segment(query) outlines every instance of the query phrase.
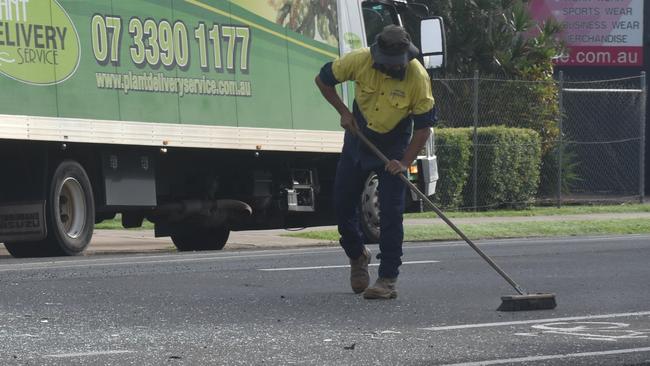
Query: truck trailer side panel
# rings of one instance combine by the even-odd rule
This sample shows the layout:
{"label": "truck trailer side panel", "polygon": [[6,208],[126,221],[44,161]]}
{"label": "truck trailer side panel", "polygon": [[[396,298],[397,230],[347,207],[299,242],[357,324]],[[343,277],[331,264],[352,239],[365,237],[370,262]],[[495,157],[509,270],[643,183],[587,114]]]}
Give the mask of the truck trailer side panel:
{"label": "truck trailer side panel", "polygon": [[[96,1],[44,0],[8,4],[0,16],[3,32],[0,36],[0,91],[0,138],[95,143],[246,149],[263,149],[268,146],[275,150],[296,151],[295,141],[311,141],[298,149],[309,151],[335,151],[341,140],[335,113],[324,103],[313,85],[313,77],[322,64],[338,56],[337,1],[322,2],[299,9],[287,9],[282,2],[190,0],[137,1],[127,0]],[[330,131],[315,138],[309,131]]]}

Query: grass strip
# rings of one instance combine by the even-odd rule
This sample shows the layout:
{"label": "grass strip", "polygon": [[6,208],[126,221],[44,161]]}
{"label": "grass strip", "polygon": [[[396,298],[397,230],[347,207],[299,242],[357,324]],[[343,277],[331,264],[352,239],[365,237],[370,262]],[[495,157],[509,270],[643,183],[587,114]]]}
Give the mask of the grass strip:
{"label": "grass strip", "polygon": [[[532,207],[521,210],[499,210],[472,212],[452,211],[444,211],[446,216],[450,218],[496,217],[524,217],[545,216],[572,215],[605,213],[629,213],[650,212],[650,205],[644,204],[622,204],[620,205],[605,205],[583,206],[565,206],[560,208],[552,207]],[[95,229],[123,229],[119,213],[114,219],[106,220],[101,223],[95,225]],[[405,218],[438,218],[434,211],[428,211],[421,213],[413,213],[404,215]],[[145,220],[142,228],[136,228],[133,230],[144,229],[153,229],[153,224]]]}
{"label": "grass strip", "polygon": [[[573,236],[602,235],[645,234],[650,233],[650,220],[644,219],[613,219],[609,220],[586,220],[543,222],[516,222],[496,223],[462,224],[456,225],[471,239],[482,239],[534,237]],[[432,224],[428,225],[413,225],[405,226],[405,241],[455,240],[460,239],[454,231],[444,224]],[[322,231],[313,231],[289,234],[285,236],[297,237],[327,241],[338,241],[339,236],[336,230],[326,230]]]}
{"label": "grass strip", "polygon": [[[650,205],[644,204],[620,204],[622,205],[564,206],[560,208],[554,207],[545,207],[537,206],[519,210],[497,210],[472,212],[454,211],[444,211],[447,216],[451,218],[492,217],[517,217],[571,215],[609,213],[627,213],[650,212]],[[427,212],[406,214],[404,218],[436,218],[437,216],[432,210]]]}

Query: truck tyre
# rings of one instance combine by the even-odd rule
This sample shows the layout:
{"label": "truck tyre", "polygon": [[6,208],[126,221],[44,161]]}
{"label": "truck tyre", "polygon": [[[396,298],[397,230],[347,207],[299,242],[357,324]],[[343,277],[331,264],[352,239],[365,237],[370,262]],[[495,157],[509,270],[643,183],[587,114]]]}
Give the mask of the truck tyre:
{"label": "truck tyre", "polygon": [[218,250],[222,250],[226,244],[230,233],[230,229],[226,227],[184,227],[171,235],[171,238],[178,251],[195,251]]}
{"label": "truck tyre", "polygon": [[73,256],[82,253],[89,244],[93,234],[95,219],[95,211],[93,195],[90,181],[83,167],[75,161],[67,160],[60,163],[52,177],[46,207],[47,236],[44,240],[36,242],[28,242],[8,243],[4,244],[11,255],[15,257]]}
{"label": "truck tyre", "polygon": [[360,201],[360,223],[362,231],[364,235],[364,242],[367,244],[374,244],[379,242],[380,232],[380,212],[378,190],[379,181],[377,175],[373,172],[368,177],[364,185]]}

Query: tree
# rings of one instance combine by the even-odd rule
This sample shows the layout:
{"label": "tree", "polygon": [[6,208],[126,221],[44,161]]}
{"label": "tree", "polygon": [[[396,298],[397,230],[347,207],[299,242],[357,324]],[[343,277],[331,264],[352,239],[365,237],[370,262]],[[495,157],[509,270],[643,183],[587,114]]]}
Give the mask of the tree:
{"label": "tree", "polygon": [[470,76],[477,70],[482,74],[511,78],[522,78],[528,80],[549,80],[552,76],[552,58],[564,50],[563,43],[557,38],[562,28],[557,21],[550,19],[538,25],[528,12],[528,1],[524,0],[419,0],[444,19],[446,28],[448,65],[447,72],[459,76]]}
{"label": "tree", "polygon": [[[542,176],[550,176],[556,154],[559,129],[558,85],[553,79],[553,58],[565,51],[564,43],[560,39],[561,25],[552,18],[538,24],[529,13],[529,0],[415,0],[428,6],[433,13],[442,17],[445,23],[447,46],[447,65],[446,74],[456,77],[471,77],[477,70],[483,78],[479,85],[479,122],[480,126],[495,125],[529,128],[538,132],[541,137],[543,162]],[[472,111],[474,87],[467,83],[448,83],[442,81],[434,84],[440,107],[442,124],[452,127],[472,126],[472,118],[466,115],[456,119],[448,118],[452,114]],[[555,183],[544,179],[540,191],[553,191]],[[575,164],[567,159],[566,164]]]}
{"label": "tree", "polygon": [[[542,150],[544,154],[551,150],[559,134],[557,123],[559,114],[558,105],[558,88],[553,79],[553,57],[564,51],[563,44],[558,38],[561,28],[557,21],[550,19],[538,25],[528,12],[528,0],[421,0],[444,19],[446,30],[448,63],[446,73],[458,77],[471,77],[477,70],[483,78],[496,78],[504,80],[482,80],[479,86],[479,116],[481,125],[502,125],[532,129],[538,132],[542,138]],[[456,120],[444,116],[455,112],[472,110],[473,86],[468,84],[451,87],[446,84],[435,86],[444,97],[441,101],[447,108],[441,106],[443,122],[448,126],[457,127],[471,126],[472,120],[467,118]],[[533,83],[522,83],[513,80],[535,81]]]}

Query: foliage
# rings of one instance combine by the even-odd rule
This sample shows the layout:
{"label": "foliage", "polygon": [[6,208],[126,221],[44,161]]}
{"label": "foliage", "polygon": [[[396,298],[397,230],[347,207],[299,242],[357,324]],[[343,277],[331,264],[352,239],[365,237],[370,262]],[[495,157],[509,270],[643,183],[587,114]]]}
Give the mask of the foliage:
{"label": "foliage", "polygon": [[479,82],[479,117],[483,123],[492,124],[502,124],[509,127],[528,128],[534,130],[540,135],[542,142],[542,154],[547,154],[556,144],[560,133],[558,125],[559,119],[559,85],[553,81],[537,81],[503,80],[492,79]]}
{"label": "foliage", "polygon": [[458,129],[448,128],[436,129],[435,140],[436,152],[438,159],[438,164],[439,178],[436,188],[436,193],[433,197],[435,203],[448,208],[450,207],[455,208],[459,207],[462,202],[462,193],[471,169],[470,163],[471,147],[471,131],[467,128]]}
{"label": "foliage", "polygon": [[552,18],[538,25],[528,12],[528,0],[418,0],[423,3],[435,14],[441,16],[445,22],[447,46],[448,71],[453,74],[463,76],[471,76],[476,69],[482,74],[492,75],[511,78],[515,77],[530,80],[549,80],[552,76],[552,58],[562,52],[564,47],[558,36],[561,30],[560,24]]}
{"label": "foliage", "polygon": [[[479,168],[477,174],[478,189],[481,193],[477,198],[476,206],[482,208],[521,207],[533,201],[538,187],[540,176],[541,150],[541,142],[538,134],[534,131],[528,129],[508,128],[501,126],[494,126],[477,129],[478,146],[471,152],[477,156]],[[464,199],[465,206],[470,207],[474,206],[473,197],[473,185],[469,183],[465,186]],[[473,171],[469,178],[469,182],[473,182]]]}
{"label": "foliage", "polygon": [[473,128],[440,128],[436,130],[436,154],[438,158],[439,176],[434,202],[446,208],[473,207],[473,154],[477,154],[478,172],[477,178],[478,188],[477,206],[493,208],[504,207],[519,207],[533,201],[539,183],[541,155],[541,142],[538,134],[530,129],[510,128],[503,126],[477,128],[478,147],[473,149]]}
{"label": "foliage", "polygon": [[[492,124],[505,124],[509,126],[534,129],[542,137],[542,149],[544,156],[552,149],[559,134],[557,123],[559,114],[557,85],[553,80],[553,57],[564,53],[564,43],[558,38],[562,27],[556,20],[549,19],[539,24],[533,20],[528,10],[529,2],[525,0],[417,0],[428,6],[433,13],[442,17],[445,22],[447,46],[447,74],[460,77],[472,77],[477,70],[482,78],[499,78],[499,82],[482,82],[479,87],[479,115],[482,121]],[[452,98],[442,98],[437,93],[442,111],[462,110],[468,108],[467,102],[473,100],[474,89],[466,87],[462,90],[456,90]],[[446,121],[448,126],[459,127],[471,125],[471,118],[458,121]],[[532,83],[521,83],[522,79]]]}
{"label": "foliage", "polygon": [[[557,195],[558,179],[560,173],[558,170],[558,149],[559,145],[555,145],[553,149],[543,156],[542,162],[541,175],[539,190],[540,196],[547,197]],[[577,172],[579,165],[577,154],[571,151],[566,145],[562,147],[561,188],[561,192],[565,194],[569,193],[576,184],[582,181],[582,179]]]}

